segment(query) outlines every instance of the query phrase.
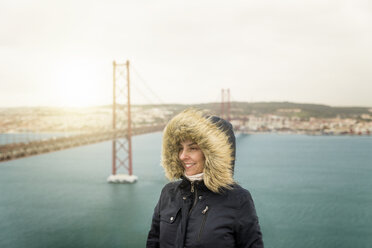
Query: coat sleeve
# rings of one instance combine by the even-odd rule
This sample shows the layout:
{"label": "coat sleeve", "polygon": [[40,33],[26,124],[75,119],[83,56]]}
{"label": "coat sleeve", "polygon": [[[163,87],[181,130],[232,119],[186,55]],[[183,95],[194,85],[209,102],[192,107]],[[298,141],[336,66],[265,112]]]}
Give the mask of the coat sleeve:
{"label": "coat sleeve", "polygon": [[247,196],[242,199],[241,208],[238,210],[235,222],[235,239],[237,247],[242,248],[262,248],[264,247],[259,223],[255,208],[254,203],[249,192]]}
{"label": "coat sleeve", "polygon": [[159,239],[160,231],[160,202],[161,196],[154,210],[150,231],[149,230],[146,246],[148,248],[155,248],[160,247]]}

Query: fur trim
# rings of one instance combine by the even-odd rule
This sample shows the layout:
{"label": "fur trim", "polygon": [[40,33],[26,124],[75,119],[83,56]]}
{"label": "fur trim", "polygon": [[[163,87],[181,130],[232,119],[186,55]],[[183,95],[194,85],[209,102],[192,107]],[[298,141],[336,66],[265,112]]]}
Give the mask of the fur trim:
{"label": "fur trim", "polygon": [[203,116],[201,112],[193,109],[187,109],[174,117],[167,125],[164,130],[163,136],[162,153],[162,166],[164,167],[166,176],[169,180],[175,180],[180,178],[185,172],[178,155],[179,151],[179,145],[182,141],[191,140],[198,144],[205,156],[204,173],[204,183],[208,189],[214,192],[220,192],[224,189],[230,189],[234,182],[233,177],[233,153],[231,145],[228,140],[228,136],[215,125],[210,119]]}

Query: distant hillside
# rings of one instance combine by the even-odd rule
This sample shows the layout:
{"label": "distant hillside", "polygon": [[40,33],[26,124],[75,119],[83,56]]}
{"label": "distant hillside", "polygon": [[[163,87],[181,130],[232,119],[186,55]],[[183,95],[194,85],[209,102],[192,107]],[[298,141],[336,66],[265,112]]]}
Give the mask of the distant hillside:
{"label": "distant hillside", "polygon": [[[363,119],[372,121],[372,108],[364,107],[334,107],[318,104],[308,104],[285,102],[255,102],[251,103],[245,102],[231,102],[230,107],[231,115],[250,115],[252,114],[257,116],[269,114],[291,117],[298,117],[303,120],[307,120],[311,117],[322,118],[337,118],[335,117],[346,118],[361,119],[362,115],[367,117]],[[140,108],[145,110],[149,110],[153,108],[158,108],[166,111],[167,119],[186,108],[191,107],[210,110],[214,114],[220,114],[221,104],[219,101],[214,103],[194,104],[189,105],[183,104],[167,104],[145,105],[133,105],[134,108]],[[31,110],[38,112],[38,115],[46,115],[80,111],[77,109],[72,108],[44,107],[26,107],[24,108],[0,108],[0,113],[7,113],[22,114]],[[111,105],[83,108],[83,112],[88,111],[94,111],[95,109],[102,108],[110,111],[112,107]]]}
{"label": "distant hillside", "polygon": [[[283,116],[296,116],[301,118],[306,119],[310,117],[323,118],[333,118],[337,117],[344,118],[353,118],[358,119],[363,114],[367,114],[372,115],[372,108],[362,107],[333,107],[325,105],[313,104],[305,104],[285,102],[257,102],[253,103],[241,102],[232,102],[230,105],[232,115],[233,114],[241,114],[245,115],[252,114],[258,115],[269,114],[273,114]],[[220,103],[209,103],[205,104],[194,105],[195,107],[211,109],[214,112],[219,113],[221,107]]]}
{"label": "distant hillside", "polygon": [[[272,114],[281,116],[298,117],[305,120],[311,117],[322,118],[334,118],[338,117],[343,118],[349,118],[360,119],[362,114],[367,114],[372,115],[372,108],[364,107],[334,107],[318,104],[308,104],[285,102],[255,102],[251,103],[245,102],[231,102],[230,105],[231,115],[247,115],[251,114],[258,115]],[[177,113],[188,107],[193,107],[203,109],[207,109],[216,114],[220,114],[221,103],[206,103],[204,104],[194,104],[190,105],[178,104],[150,105],[143,105],[142,108],[164,108],[174,113]]]}

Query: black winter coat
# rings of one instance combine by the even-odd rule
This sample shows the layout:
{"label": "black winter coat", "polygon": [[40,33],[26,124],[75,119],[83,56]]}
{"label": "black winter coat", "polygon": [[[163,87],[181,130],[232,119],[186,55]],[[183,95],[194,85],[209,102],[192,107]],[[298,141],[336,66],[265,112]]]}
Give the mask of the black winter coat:
{"label": "black winter coat", "polygon": [[263,247],[262,237],[253,201],[249,192],[236,184],[232,188],[221,193],[215,193],[211,191],[204,185],[203,181],[192,184],[185,178],[181,181],[175,182],[167,184],[163,189],[157,205],[156,205],[152,221],[151,229],[148,236],[147,247],[175,248],[190,247],[206,247],[215,248],[242,247],[259,248]]}

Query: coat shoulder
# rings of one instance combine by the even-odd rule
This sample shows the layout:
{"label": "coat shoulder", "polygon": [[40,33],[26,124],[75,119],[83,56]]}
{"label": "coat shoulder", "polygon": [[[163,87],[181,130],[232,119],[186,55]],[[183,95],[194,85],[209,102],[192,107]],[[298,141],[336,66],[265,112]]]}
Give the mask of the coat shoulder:
{"label": "coat shoulder", "polygon": [[181,184],[182,180],[176,180],[178,181],[173,181],[166,184],[163,188],[163,190],[170,190],[175,189]]}
{"label": "coat shoulder", "polygon": [[176,181],[170,182],[165,185],[162,190],[161,193],[162,196],[167,195],[171,195],[175,194],[175,193],[177,190],[182,181],[183,180],[178,180]]}
{"label": "coat shoulder", "polygon": [[237,184],[234,184],[232,188],[229,192],[230,196],[234,202],[235,202],[239,203],[238,208],[239,208],[244,205],[244,204],[249,203],[253,204],[253,200],[250,191],[244,188]]}

